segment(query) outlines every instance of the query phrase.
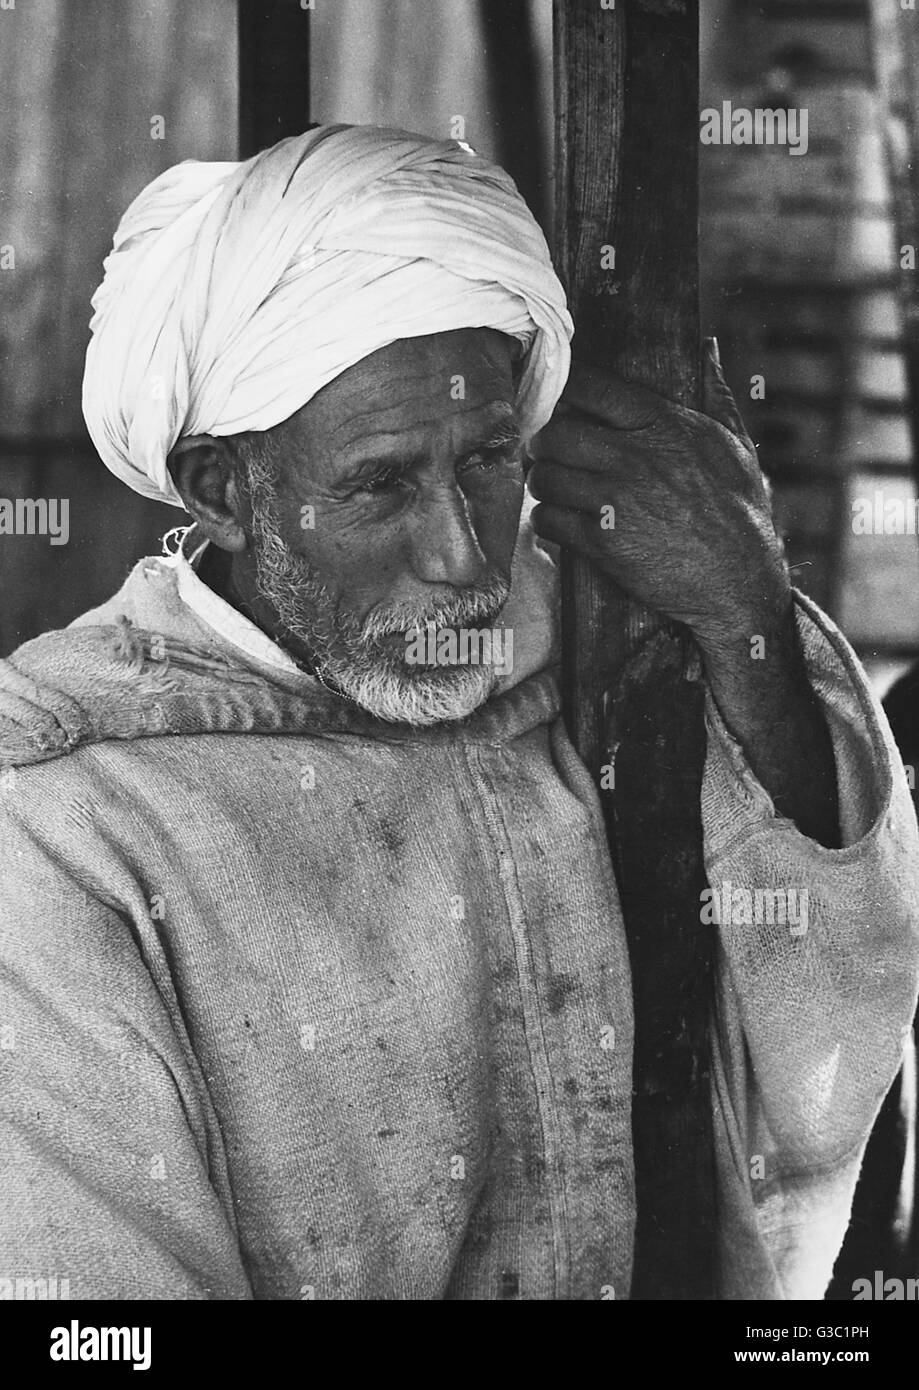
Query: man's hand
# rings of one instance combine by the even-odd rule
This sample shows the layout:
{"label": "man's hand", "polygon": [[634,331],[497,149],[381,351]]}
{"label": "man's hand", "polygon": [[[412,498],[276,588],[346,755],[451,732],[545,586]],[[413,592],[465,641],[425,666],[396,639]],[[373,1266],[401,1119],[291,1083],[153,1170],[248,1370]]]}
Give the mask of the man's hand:
{"label": "man's hand", "polygon": [[704,378],[705,415],[680,407],[650,391],[593,368],[574,365],[559,411],[539,437],[528,485],[539,503],[531,515],[538,535],[581,553],[641,603],[690,628],[700,648],[710,688],[722,715],[781,814],[795,821],[802,831],[826,845],[839,844],[834,754],[819,704],[809,684],[796,633],[791,586],[755,452],[722,372],[715,348],[707,344]]}
{"label": "man's hand", "polygon": [[598,370],[574,364],[560,412],[539,436],[528,486],[540,502],[532,514],[536,531],[546,539],[578,550],[641,603],[689,627],[703,651],[740,630],[757,634],[781,621],[791,602],[790,586],[756,455],[713,351],[706,353],[704,384],[705,415],[680,407],[650,391]]}

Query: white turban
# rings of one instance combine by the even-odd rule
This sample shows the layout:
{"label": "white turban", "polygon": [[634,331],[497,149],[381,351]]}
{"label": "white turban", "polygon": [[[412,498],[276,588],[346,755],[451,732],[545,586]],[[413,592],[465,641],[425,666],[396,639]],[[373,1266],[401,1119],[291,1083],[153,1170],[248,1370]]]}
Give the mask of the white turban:
{"label": "white turban", "polygon": [[133,201],[120,223],[96,294],[83,385],[83,412],[92,438],[107,468],[142,495],[183,505],[165,466],[169,450],[183,436],[266,430],[284,421],[350,365],[395,340],[463,328],[490,327],[516,338],[526,351],[516,399],[522,431],[530,436],[546,423],[567,380],[573,326],[544,238],[509,176],[465,146],[378,127],[319,126],[242,162],[183,162],[158,177]]}

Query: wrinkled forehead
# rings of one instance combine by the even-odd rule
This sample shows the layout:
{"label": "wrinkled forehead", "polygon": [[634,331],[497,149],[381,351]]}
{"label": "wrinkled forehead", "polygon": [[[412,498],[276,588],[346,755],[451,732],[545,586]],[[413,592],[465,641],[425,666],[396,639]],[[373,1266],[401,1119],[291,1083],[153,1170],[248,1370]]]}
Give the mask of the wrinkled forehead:
{"label": "wrinkled forehead", "polygon": [[325,461],[346,460],[357,450],[373,445],[387,452],[387,446],[450,440],[475,447],[482,432],[513,437],[517,430],[514,368],[519,346],[515,340],[490,328],[473,328],[398,340],[360,360],[319,391],[305,406],[277,428],[286,445],[325,457]]}

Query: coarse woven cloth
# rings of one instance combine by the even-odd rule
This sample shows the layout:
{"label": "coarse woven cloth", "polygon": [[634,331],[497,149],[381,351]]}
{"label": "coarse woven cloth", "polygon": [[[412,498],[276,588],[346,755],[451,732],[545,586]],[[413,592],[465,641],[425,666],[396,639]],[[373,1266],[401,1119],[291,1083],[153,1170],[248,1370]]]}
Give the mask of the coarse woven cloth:
{"label": "coarse woven cloth", "polygon": [[328,125],[282,141],[245,162],[183,162],[160,175],[133,201],[120,222],[95,295],[83,385],[83,411],[92,439],[107,468],[146,497],[183,505],[167,471],[167,455],[180,437],[268,430],[296,412],[330,381],[367,355],[397,340],[465,328],[490,327],[518,340],[522,356],[517,402],[522,430],[529,437],[547,422],[567,380],[573,324],[541,230],[508,175],[465,145],[377,127]]}

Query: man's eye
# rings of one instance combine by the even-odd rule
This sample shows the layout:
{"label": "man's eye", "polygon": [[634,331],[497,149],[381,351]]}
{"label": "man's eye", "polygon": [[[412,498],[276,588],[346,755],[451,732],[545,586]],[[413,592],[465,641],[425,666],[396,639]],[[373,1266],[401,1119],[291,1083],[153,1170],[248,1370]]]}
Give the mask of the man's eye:
{"label": "man's eye", "polygon": [[393,469],[374,475],[358,488],[357,491],[375,493],[397,490],[405,481],[404,471]]}
{"label": "man's eye", "polygon": [[463,464],[461,471],[486,474],[502,466],[516,462],[519,456],[519,451],[503,446],[492,449],[482,450],[470,456]]}

